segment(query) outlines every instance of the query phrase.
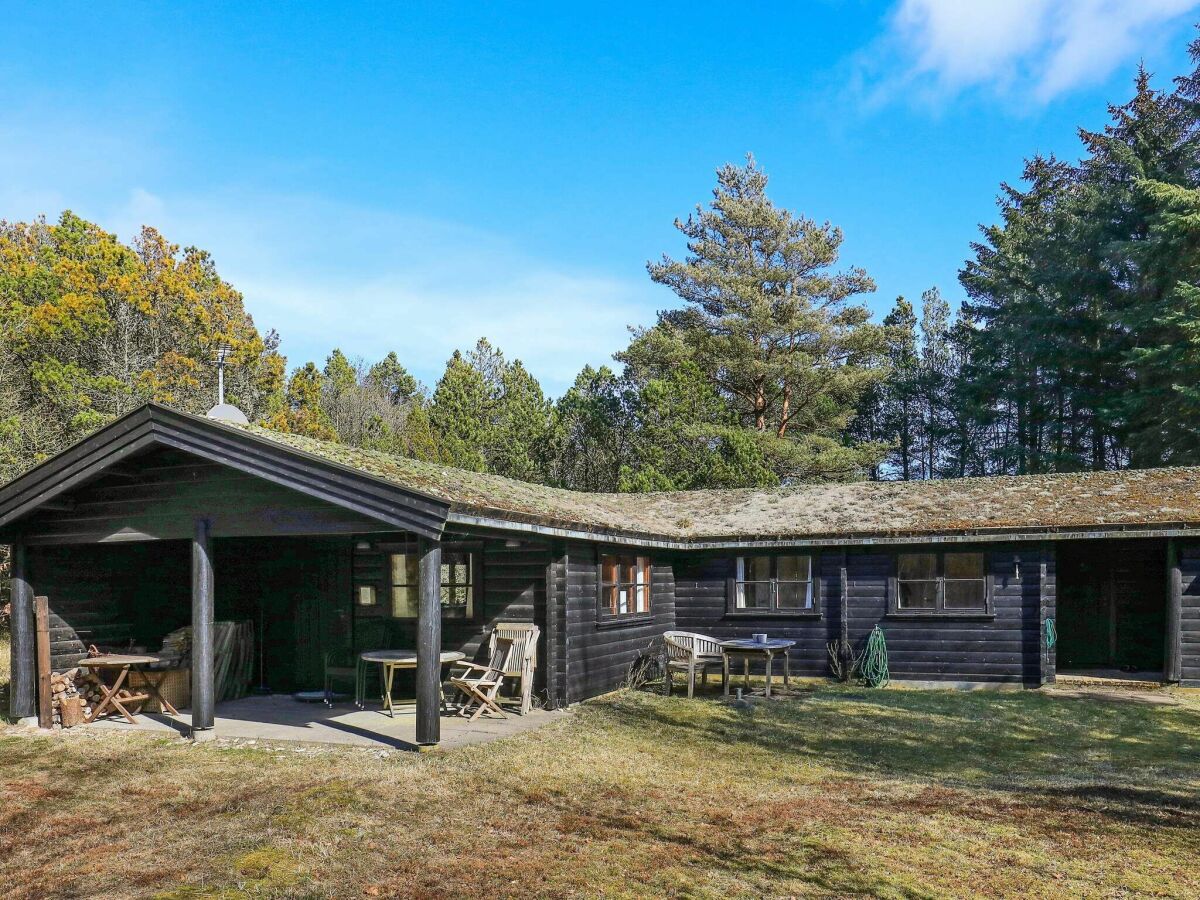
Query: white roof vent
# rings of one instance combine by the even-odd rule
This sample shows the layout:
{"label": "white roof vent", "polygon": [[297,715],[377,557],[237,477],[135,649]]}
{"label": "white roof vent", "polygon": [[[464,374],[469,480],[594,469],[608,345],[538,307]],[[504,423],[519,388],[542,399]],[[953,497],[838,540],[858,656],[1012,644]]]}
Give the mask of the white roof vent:
{"label": "white roof vent", "polygon": [[237,424],[248,424],[249,420],[243,412],[235,406],[225,402],[224,393],[224,370],[226,361],[232,353],[232,348],[227,344],[221,344],[216,347],[214,354],[218,372],[217,404],[206,413],[207,417],[216,420],[229,422]]}
{"label": "white roof vent", "polygon": [[248,424],[249,420],[241,410],[232,404],[224,403],[218,403],[207,412],[206,416],[212,419],[240,424]]}

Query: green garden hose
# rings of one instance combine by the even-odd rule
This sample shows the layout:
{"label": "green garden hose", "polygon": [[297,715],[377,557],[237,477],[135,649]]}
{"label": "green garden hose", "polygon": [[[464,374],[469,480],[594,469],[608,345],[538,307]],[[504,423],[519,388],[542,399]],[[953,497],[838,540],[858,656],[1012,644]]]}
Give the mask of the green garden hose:
{"label": "green garden hose", "polygon": [[888,667],[887,650],[884,633],[879,626],[875,626],[868,639],[861,663],[861,676],[864,683],[870,687],[885,687],[891,681]]}
{"label": "green garden hose", "polygon": [[1045,621],[1045,637],[1047,650],[1053,649],[1057,642],[1057,634],[1055,620],[1054,618],[1047,618]]}

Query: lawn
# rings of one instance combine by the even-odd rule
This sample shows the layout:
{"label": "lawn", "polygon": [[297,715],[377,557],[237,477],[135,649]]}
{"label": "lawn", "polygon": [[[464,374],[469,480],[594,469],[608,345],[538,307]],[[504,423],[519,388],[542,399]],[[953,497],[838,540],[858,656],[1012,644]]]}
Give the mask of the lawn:
{"label": "lawn", "polygon": [[829,688],[741,712],[717,701],[626,692],[581,705],[574,715],[537,732],[485,746],[425,755],[347,750],[317,752],[76,733],[34,738],[0,730],[0,881],[12,896],[318,897],[645,896],[703,897],[873,894],[893,897],[1122,895],[1198,896],[1200,882],[1200,699],[1178,691],[1178,705],[1049,696],[1039,692],[971,693]]}

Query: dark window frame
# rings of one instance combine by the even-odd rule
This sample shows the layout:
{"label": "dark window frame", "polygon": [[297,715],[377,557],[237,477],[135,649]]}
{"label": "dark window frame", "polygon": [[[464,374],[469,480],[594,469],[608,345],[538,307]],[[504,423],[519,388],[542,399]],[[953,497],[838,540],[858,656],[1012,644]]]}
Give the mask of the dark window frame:
{"label": "dark window frame", "polygon": [[[821,563],[821,554],[817,552],[802,552],[750,553],[737,555],[729,561],[733,573],[727,578],[726,591],[726,616],[738,618],[799,618],[818,619],[822,618]],[[736,574],[738,558],[748,558],[753,556],[765,556],[771,558],[771,604],[769,608],[758,607],[746,608],[737,606],[738,585],[748,583],[738,581]],[[778,607],[778,558],[807,556],[810,561],[811,606],[807,608]],[[784,583],[806,583],[785,581]]]}
{"label": "dark window frame", "polygon": [[[994,618],[994,579],[992,575],[992,554],[985,548],[968,546],[898,549],[891,556],[891,570],[888,581],[888,617],[905,618],[967,619]],[[948,579],[952,581],[983,581],[984,603],[982,607],[945,607],[945,555],[954,553],[976,553],[983,556],[983,579]],[[906,554],[934,554],[937,559],[937,574],[935,578],[917,580],[936,580],[938,588],[934,608],[901,608],[900,603],[900,586],[899,569],[900,557]]]}
{"label": "dark window frame", "polygon": [[[641,552],[607,553],[597,550],[595,563],[596,585],[596,618],[598,627],[609,627],[653,622],[655,606],[653,597],[654,581],[654,558],[648,554]],[[621,560],[633,559],[636,570],[642,570],[641,560],[645,561],[645,569],[647,580],[645,586],[646,611],[612,612],[612,605],[606,595],[614,582],[606,582],[604,575],[604,561],[606,557],[617,557],[618,580],[615,584],[619,586],[627,583],[620,580]],[[636,589],[636,573],[635,581],[628,584]]]}
{"label": "dark window frame", "polygon": [[[417,542],[382,541],[368,552],[377,553],[381,560],[380,571],[373,580],[355,580],[353,590],[356,617],[377,618],[404,623],[417,623],[419,616],[395,616],[392,594],[393,587],[401,586],[392,580],[392,556],[400,554],[417,554],[420,550]],[[469,583],[472,590],[470,615],[446,615],[446,606],[442,606],[442,623],[447,624],[476,624],[482,621],[485,596],[483,557],[483,543],[472,541],[457,541],[442,543],[443,558],[448,553],[469,553],[470,564]],[[358,603],[358,590],[365,585],[375,587],[376,603],[370,607]]]}

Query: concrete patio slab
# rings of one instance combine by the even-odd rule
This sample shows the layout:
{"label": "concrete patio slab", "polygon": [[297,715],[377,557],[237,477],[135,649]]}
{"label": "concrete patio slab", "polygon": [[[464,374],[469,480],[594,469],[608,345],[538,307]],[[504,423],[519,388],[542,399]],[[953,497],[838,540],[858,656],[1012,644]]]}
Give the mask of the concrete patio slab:
{"label": "concrete patio slab", "polygon": [[[287,695],[250,696],[217,704],[214,730],[217,738],[310,743],[407,750],[421,749],[415,742],[415,707],[411,702],[398,705],[394,718],[378,709],[360,709],[351,703],[337,703],[331,709],[322,703],[300,702]],[[529,731],[558,720],[568,714],[563,711],[534,710],[524,716],[512,714],[503,719],[481,718],[472,723],[456,715],[442,715],[440,750],[495,740]],[[123,719],[109,718],[81,727],[96,732],[173,732],[186,736],[190,729],[190,716],[185,712],[177,717],[164,714],[140,714],[132,725]]]}

